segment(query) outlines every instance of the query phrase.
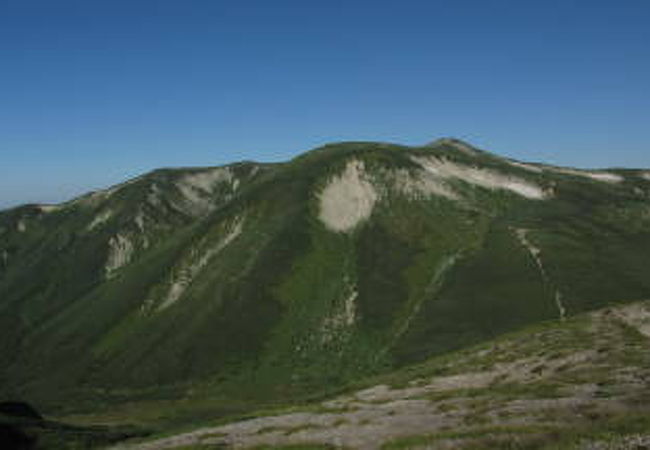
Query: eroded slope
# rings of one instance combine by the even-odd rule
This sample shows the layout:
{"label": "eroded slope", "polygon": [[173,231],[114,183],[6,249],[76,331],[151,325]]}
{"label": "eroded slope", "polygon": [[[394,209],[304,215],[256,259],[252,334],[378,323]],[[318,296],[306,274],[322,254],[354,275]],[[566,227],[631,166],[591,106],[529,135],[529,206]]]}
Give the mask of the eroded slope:
{"label": "eroded slope", "polygon": [[[325,392],[368,375],[384,372],[483,341],[542,320],[566,320],[578,313],[602,307],[613,298],[623,301],[650,296],[650,213],[650,184],[643,171],[565,172],[549,166],[513,162],[455,141],[443,141],[420,148],[371,143],[348,143],[326,146],[279,165],[239,164],[222,168],[158,171],[121,186],[54,207],[29,206],[0,213],[0,325],[4,331],[0,357],[3,395],[29,400],[47,412],[89,412],[100,406],[113,411],[113,421],[131,421],[130,404],[148,405],[147,422],[168,424],[194,421],[199,401],[202,417],[242,413],[263,403],[289,402]],[[157,401],[186,406],[166,411],[155,406]]]}

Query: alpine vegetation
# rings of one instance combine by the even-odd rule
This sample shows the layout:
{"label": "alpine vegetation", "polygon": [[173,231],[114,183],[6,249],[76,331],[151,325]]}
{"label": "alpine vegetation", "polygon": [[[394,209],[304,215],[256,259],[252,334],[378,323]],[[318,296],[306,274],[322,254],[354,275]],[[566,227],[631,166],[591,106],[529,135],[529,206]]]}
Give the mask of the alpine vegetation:
{"label": "alpine vegetation", "polygon": [[[133,423],[161,429],[246,414],[254,410],[321,399],[387,373],[409,373],[414,364],[424,364],[541,323],[575,328],[585,314],[608,307],[623,322],[634,319],[627,303],[650,298],[650,178],[647,170],[618,169],[589,171],[509,160],[452,138],[417,147],[368,142],[328,144],[282,164],[238,163],[222,167],[155,170],[128,182],[57,205],[26,205],[0,212],[0,389],[3,398],[26,400],[45,413],[105,423]],[[338,397],[328,408],[367,408],[368,402],[410,402],[393,405],[396,417],[409,416],[405,404],[434,415],[425,404],[430,396],[444,396],[452,389],[466,389],[457,409],[471,401],[468,388],[483,396],[487,387],[508,377],[520,384],[527,375],[505,360],[465,376],[449,365],[442,368],[445,378],[426,372],[410,394],[382,387],[353,397]],[[278,419],[278,427],[324,427],[315,443],[338,446],[326,431],[340,418],[358,425],[374,418],[350,413],[349,417]],[[236,445],[296,444],[308,434],[305,429],[275,433],[296,438],[260,440],[261,430],[247,427],[241,436],[233,427],[216,430],[231,437]],[[459,367],[479,357],[472,353],[458,360]],[[426,432],[416,425],[402,429],[414,435]],[[357,446],[352,431],[341,445]],[[612,336],[629,337],[608,322]],[[556,360],[573,365],[572,355],[563,355]]]}

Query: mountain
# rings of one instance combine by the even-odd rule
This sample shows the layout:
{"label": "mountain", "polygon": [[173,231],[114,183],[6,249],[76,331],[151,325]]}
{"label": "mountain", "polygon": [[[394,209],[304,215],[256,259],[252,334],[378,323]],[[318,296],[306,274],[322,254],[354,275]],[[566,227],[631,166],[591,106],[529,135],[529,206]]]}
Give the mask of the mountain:
{"label": "mountain", "polygon": [[362,378],[405,367],[543,321],[567,321],[573,316],[617,303],[650,298],[650,171],[628,169],[580,170],[510,160],[453,139],[443,139],[421,147],[365,142],[330,144],[279,164],[240,163],[222,167],[158,170],[109,189],[95,192],[60,205],[27,205],[0,212],[0,392],[2,398],[26,401],[45,413],[71,417],[85,414],[98,420],[167,424],[187,424],[202,418],[242,414],[254,407],[301,401],[326,395]]}

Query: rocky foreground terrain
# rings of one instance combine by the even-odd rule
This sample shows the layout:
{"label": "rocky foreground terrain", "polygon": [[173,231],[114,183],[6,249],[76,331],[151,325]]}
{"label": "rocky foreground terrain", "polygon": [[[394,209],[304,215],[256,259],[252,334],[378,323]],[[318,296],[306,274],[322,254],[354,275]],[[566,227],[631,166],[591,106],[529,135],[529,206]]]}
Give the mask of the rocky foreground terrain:
{"label": "rocky foreground terrain", "polygon": [[650,442],[650,301],[608,308],[562,321],[550,322],[450,355],[379,378],[369,386],[319,403],[286,411],[267,412],[251,419],[202,428],[189,432],[131,445],[121,445],[113,449],[210,448],[315,448],[384,449],[416,448],[449,449],[539,448],[596,450],[649,448]]}

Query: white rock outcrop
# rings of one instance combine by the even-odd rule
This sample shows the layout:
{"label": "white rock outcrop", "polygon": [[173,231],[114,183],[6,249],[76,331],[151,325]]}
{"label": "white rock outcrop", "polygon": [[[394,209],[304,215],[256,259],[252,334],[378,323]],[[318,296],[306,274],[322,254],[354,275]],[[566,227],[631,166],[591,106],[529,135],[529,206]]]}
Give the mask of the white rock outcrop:
{"label": "white rock outcrop", "polygon": [[102,211],[94,217],[92,221],[87,225],[87,231],[91,231],[107,222],[113,215],[112,211],[107,209],[107,210]]}
{"label": "white rock outcrop", "polygon": [[361,223],[370,217],[379,196],[366,174],[364,162],[357,160],[350,160],[342,174],[332,178],[319,195],[320,205],[320,212],[319,217],[328,229],[337,232],[350,232]]}
{"label": "white rock outcrop", "polygon": [[126,236],[118,234],[109,239],[108,244],[109,248],[107,261],[105,265],[105,273],[107,278],[112,277],[118,269],[124,266],[130,262],[134,251],[134,246],[131,240]]}
{"label": "white rock outcrop", "polygon": [[171,278],[168,290],[158,308],[159,311],[164,309],[170,306],[181,298],[192,282],[203,268],[217,255],[240,235],[243,229],[243,218],[236,218],[229,226],[226,232],[217,244],[205,250],[202,249],[203,245],[200,245],[190,250],[188,257],[174,271]]}
{"label": "white rock outcrop", "polygon": [[532,182],[521,178],[503,174],[492,170],[474,167],[435,157],[413,157],[412,159],[419,164],[424,169],[434,176],[440,179],[454,179],[485,188],[493,190],[498,189],[507,190],[526,198],[536,200],[540,200],[548,198],[549,194],[540,186]]}
{"label": "white rock outcrop", "polygon": [[610,183],[619,183],[625,179],[620,175],[609,172],[603,171],[594,171],[573,169],[569,168],[551,167],[549,165],[548,169],[553,171],[559,173],[587,178],[597,181],[605,182]]}
{"label": "white rock outcrop", "polygon": [[175,183],[186,202],[192,214],[202,214],[211,210],[213,206],[213,202],[211,196],[217,186],[222,183],[230,183],[234,191],[238,184],[230,168],[218,168],[189,174],[182,177]]}

